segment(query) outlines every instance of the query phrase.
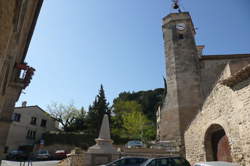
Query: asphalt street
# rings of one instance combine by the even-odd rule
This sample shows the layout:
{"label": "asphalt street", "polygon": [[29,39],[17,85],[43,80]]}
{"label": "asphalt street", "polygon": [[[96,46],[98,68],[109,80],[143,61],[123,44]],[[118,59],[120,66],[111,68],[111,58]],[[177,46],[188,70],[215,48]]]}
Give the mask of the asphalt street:
{"label": "asphalt street", "polygon": [[32,163],[24,162],[26,163],[22,162],[18,162],[12,161],[2,160],[1,166],[56,166],[59,161],[33,161]]}

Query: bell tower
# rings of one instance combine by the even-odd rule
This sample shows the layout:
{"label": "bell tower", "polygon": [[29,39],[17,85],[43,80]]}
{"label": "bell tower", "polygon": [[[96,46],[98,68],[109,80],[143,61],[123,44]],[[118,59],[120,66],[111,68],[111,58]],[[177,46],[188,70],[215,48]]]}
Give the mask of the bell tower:
{"label": "bell tower", "polygon": [[180,12],[178,13],[172,13],[167,16],[163,19],[163,32],[165,51],[166,64],[167,82],[167,94],[164,105],[163,105],[160,123],[160,137],[161,141],[166,141],[172,149],[174,148],[180,155],[185,156],[185,150],[184,133],[187,128],[191,122],[194,118],[200,108],[201,99],[200,86],[200,80],[198,54],[197,49],[194,38],[195,30],[192,22],[191,17],[188,12]]}

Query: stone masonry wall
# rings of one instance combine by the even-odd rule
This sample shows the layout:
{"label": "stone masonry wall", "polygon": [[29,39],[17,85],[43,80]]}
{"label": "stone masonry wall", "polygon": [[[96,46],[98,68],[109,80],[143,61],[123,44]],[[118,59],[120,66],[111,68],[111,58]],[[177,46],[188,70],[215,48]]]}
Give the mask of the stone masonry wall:
{"label": "stone masonry wall", "polygon": [[[230,88],[230,87],[217,83],[207,98],[202,108],[202,111],[198,114],[185,133],[186,158],[193,164],[200,161],[206,161],[206,155],[205,141],[206,143],[205,136],[208,129],[211,125],[216,124],[222,126],[229,140],[233,162],[237,162],[241,164],[246,166],[250,165],[250,110],[250,78]],[[229,71],[228,69],[224,71],[224,76],[221,78],[228,76]]]}
{"label": "stone masonry wall", "polygon": [[10,128],[11,116],[14,109],[15,102],[17,101],[24,86],[23,82],[20,83],[18,80],[19,76],[19,70],[15,68],[15,63],[22,63],[25,57],[34,28],[35,24],[42,2],[42,0],[31,1],[11,0],[0,0],[0,65],[0,139],[0,159],[2,159],[6,150],[7,150],[5,145],[8,134],[9,128]]}
{"label": "stone masonry wall", "polygon": [[[190,14],[183,11],[183,13],[173,13],[167,16],[163,20],[163,27],[164,39],[166,62],[167,70],[166,68],[167,76],[167,90],[168,92],[164,104],[162,108],[162,114],[160,122],[160,141],[166,141],[169,143],[175,143],[170,146],[175,146],[175,149],[178,150],[180,155],[183,156],[185,155],[184,139],[184,132],[187,126],[191,123],[200,107],[201,94],[200,91],[200,79],[198,61],[198,55],[197,49],[194,38],[194,29]],[[180,23],[186,24],[185,30],[182,31],[175,28]],[[179,37],[183,35],[183,38]],[[187,94],[193,94],[189,96]]]}
{"label": "stone masonry wall", "polygon": [[[204,100],[207,98],[212,90],[212,89],[220,78],[224,70],[225,66],[229,63],[230,69],[230,73],[233,74],[241,69],[242,67],[248,65],[246,64],[250,64],[250,58],[246,56],[247,57],[235,59],[221,59],[205,60],[201,60],[200,63],[200,72],[201,78],[200,82],[201,86],[201,92]],[[202,56],[205,57],[207,56]]]}
{"label": "stone masonry wall", "polygon": [[201,70],[201,91],[203,98],[204,101],[208,95],[209,97],[209,94],[211,91],[214,85],[215,85],[224,69],[228,61],[229,60],[217,60],[219,61],[211,60],[205,60],[207,61],[202,61],[200,62]]}
{"label": "stone masonry wall", "polygon": [[[241,141],[243,153],[245,155],[244,158],[246,165],[250,165],[250,77],[248,80],[244,81],[233,87],[237,95],[237,96],[241,102],[241,108],[239,114],[238,112],[239,120],[239,130]],[[243,87],[245,88],[242,88]]]}

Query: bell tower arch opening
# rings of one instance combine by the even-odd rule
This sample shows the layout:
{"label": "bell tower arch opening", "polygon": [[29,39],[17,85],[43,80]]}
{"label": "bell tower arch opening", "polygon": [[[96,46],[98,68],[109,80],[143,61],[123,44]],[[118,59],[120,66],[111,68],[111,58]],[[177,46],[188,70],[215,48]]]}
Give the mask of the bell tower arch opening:
{"label": "bell tower arch opening", "polygon": [[205,136],[205,142],[204,140],[206,155],[206,160],[209,161],[225,161],[232,162],[231,149],[230,144],[229,146],[229,141],[224,129],[221,125],[217,124],[212,124],[207,130]]}

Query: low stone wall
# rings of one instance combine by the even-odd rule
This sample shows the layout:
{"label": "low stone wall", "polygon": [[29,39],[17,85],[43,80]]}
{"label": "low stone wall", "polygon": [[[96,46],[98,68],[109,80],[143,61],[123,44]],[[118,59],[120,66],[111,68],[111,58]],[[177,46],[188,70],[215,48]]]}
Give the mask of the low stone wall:
{"label": "low stone wall", "polygon": [[117,159],[120,157],[120,154],[95,154],[82,151],[80,151],[79,149],[75,151],[73,150],[71,154],[69,154],[67,158],[61,161],[58,165],[59,166],[94,166],[108,163]]}
{"label": "low stone wall", "polygon": [[68,162],[67,160],[68,165],[66,166],[85,166],[84,162],[85,163],[86,162],[86,158],[85,154],[74,154],[72,155],[71,155],[67,158]]}
{"label": "low stone wall", "polygon": [[79,147],[82,149],[87,150],[87,148],[95,143],[94,139],[91,139],[94,137],[89,134],[84,133],[80,132],[48,132],[43,134],[43,138],[46,146],[52,145],[52,146],[57,144],[71,146],[75,147]]}
{"label": "low stone wall", "polygon": [[162,149],[139,148],[128,148],[130,149],[124,148],[123,151],[118,154],[114,155],[108,154],[91,154],[86,152],[80,151],[82,152],[75,152],[80,154],[70,154],[67,159],[65,159],[58,164],[58,166],[94,166],[104,164],[113,161],[122,157],[129,156],[136,156],[152,158],[155,157],[161,157],[178,156],[178,154],[173,152],[167,152],[166,150]]}
{"label": "low stone wall", "polygon": [[65,159],[60,161],[57,165],[58,166],[69,166],[69,162],[68,158]]}
{"label": "low stone wall", "polygon": [[54,144],[52,145],[44,146],[44,149],[48,150],[51,154],[55,154],[53,153],[57,150],[64,150],[68,153],[70,153],[73,149],[77,148],[76,147],[72,145],[58,144]]}
{"label": "low stone wall", "polygon": [[160,149],[144,148],[125,148],[121,153],[121,155],[122,157],[127,156],[138,156],[151,158],[158,157],[163,157],[176,156],[180,155],[178,153],[178,151],[169,151],[165,149]]}

